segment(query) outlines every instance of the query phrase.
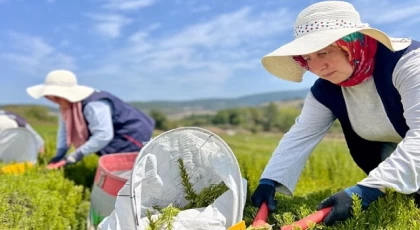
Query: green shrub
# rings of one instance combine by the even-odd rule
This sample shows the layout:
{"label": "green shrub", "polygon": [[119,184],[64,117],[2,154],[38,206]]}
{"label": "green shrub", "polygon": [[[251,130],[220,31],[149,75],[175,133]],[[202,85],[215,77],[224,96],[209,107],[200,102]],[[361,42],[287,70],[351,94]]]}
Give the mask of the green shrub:
{"label": "green shrub", "polygon": [[[46,153],[39,156],[39,166],[23,175],[0,175],[0,229],[85,229],[89,205],[90,191],[97,165],[98,157],[93,154],[75,165],[67,167],[63,170],[49,171],[43,169],[46,163],[55,153],[55,131],[49,128],[42,129],[40,125],[39,130],[41,134],[46,137]],[[277,210],[269,216],[268,222],[278,228],[285,224],[289,224],[304,217],[313,212],[320,201],[340,190],[353,185],[366,176],[354,163],[343,140],[324,139],[311,155],[305,165],[294,192],[294,196],[276,195],[278,202]],[[420,229],[420,212],[411,196],[388,191],[386,196],[373,203],[365,212],[355,208],[355,217],[331,227],[320,225],[313,226],[309,229]],[[250,198],[258,183],[259,178],[278,143],[282,135],[260,134],[258,135],[220,135],[232,149],[238,160],[242,174],[248,182],[246,203],[243,218],[249,227],[255,217],[257,210],[251,203]]]}
{"label": "green shrub", "polygon": [[86,227],[80,225],[82,218],[80,216],[84,199],[83,194],[84,187],[80,186],[76,186],[70,181],[64,178],[62,170],[54,171],[48,171],[40,167],[36,167],[28,170],[23,174],[18,175],[12,174],[0,174],[0,229],[82,229]]}
{"label": "green shrub", "polygon": [[[349,186],[353,185],[367,176],[353,161],[343,140],[323,140],[310,156],[299,179],[293,196],[287,196],[276,193],[276,199],[278,203],[276,211],[269,216],[268,222],[280,227],[298,220],[316,211],[315,209],[322,200],[335,193]],[[365,212],[356,208],[355,216],[343,222],[330,227],[319,225],[314,226],[310,229],[416,229],[420,229],[420,211],[415,204],[412,196],[389,191],[386,196],[371,204]],[[275,147],[281,137],[265,137],[259,136],[251,136],[223,137],[227,142],[237,157],[241,167],[242,174],[248,182],[247,202],[245,208],[243,218],[248,226],[252,224],[258,209],[252,206],[250,198],[258,183],[259,178]]]}
{"label": "green shrub", "polygon": [[84,186],[86,188],[90,190],[91,190],[93,184],[98,162],[99,157],[95,154],[91,154],[83,159],[83,160],[74,165],[70,165],[64,168],[64,175],[67,179],[72,180],[75,184]]}

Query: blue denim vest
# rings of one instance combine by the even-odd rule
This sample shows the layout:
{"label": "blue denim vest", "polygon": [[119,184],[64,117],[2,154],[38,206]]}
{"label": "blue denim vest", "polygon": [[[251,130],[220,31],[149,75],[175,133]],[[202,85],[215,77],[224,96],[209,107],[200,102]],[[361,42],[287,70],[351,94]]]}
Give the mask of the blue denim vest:
{"label": "blue denim vest", "polygon": [[155,125],[155,120],[135,108],[109,93],[102,91],[96,91],[83,101],[82,102],[82,109],[90,102],[104,99],[110,102],[112,109],[112,118],[114,133],[114,137],[112,141],[97,153],[99,155],[114,153],[131,152],[138,151],[143,147],[143,143],[147,142],[151,139]]}

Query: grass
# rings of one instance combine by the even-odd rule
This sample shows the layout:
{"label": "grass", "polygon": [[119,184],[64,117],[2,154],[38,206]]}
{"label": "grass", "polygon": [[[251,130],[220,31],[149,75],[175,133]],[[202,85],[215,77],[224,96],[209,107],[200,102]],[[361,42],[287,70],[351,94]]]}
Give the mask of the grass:
{"label": "grass", "polygon": [[[356,183],[366,176],[356,165],[351,158],[343,140],[339,139],[324,139],[310,156],[303,170],[293,197],[276,194],[278,204],[276,212],[271,214],[269,218],[269,223],[274,225],[275,229],[299,219],[313,212],[320,201],[332,194]],[[20,208],[10,209],[6,212],[0,212],[0,222],[13,229],[17,229],[21,226],[15,218],[25,218],[21,212],[25,212],[34,221],[41,217],[43,212],[47,213],[51,206],[51,201],[39,199],[41,195],[29,195],[33,187],[37,194],[56,194],[60,188],[48,185],[39,186],[36,177],[43,177],[49,178],[54,177],[64,178],[58,184],[63,185],[69,183],[82,195],[74,198],[80,205],[72,204],[70,210],[74,211],[74,216],[65,211],[70,219],[80,221],[76,228],[74,223],[66,225],[68,229],[79,229],[83,227],[86,219],[90,189],[92,184],[98,158],[92,155],[75,165],[65,168],[62,173],[51,172],[52,176],[44,174],[22,175],[14,175],[15,180],[23,182],[12,186],[22,186],[21,190],[3,189],[0,196],[0,200],[18,203],[27,200],[31,200],[31,205]],[[390,192],[386,196],[373,203],[366,211],[356,210],[355,217],[332,227],[326,227],[319,224],[311,229],[420,229],[420,213],[411,196]],[[273,151],[279,142],[281,135],[265,134],[257,135],[238,135],[232,136],[220,135],[227,143],[236,155],[241,168],[242,174],[248,181],[248,199],[244,212],[244,219],[249,226],[256,214],[257,209],[251,205],[250,200],[251,192],[256,188],[260,176]],[[51,127],[34,126],[46,140],[46,153],[39,157],[40,165],[34,168],[41,170],[54,154],[55,150],[55,128]],[[61,223],[66,223],[63,219],[63,213],[55,212],[48,217],[52,221],[61,218]],[[10,177],[0,174],[1,183],[10,183]],[[73,190],[67,187],[68,194],[73,194]],[[34,212],[36,207],[40,211]],[[49,228],[46,224],[45,229]]]}
{"label": "grass", "polygon": [[[316,206],[324,199],[337,192],[362,180],[366,175],[352,160],[344,140],[340,139],[324,139],[315,149],[307,161],[292,197],[279,194],[275,194],[278,201],[277,210],[269,216],[269,223],[275,225],[273,229],[278,229],[282,226],[300,219],[315,211]],[[314,226],[313,229],[419,229],[420,219],[420,213],[411,195],[406,195],[393,192],[388,192],[386,196],[373,203],[367,210],[356,213],[355,217],[331,227],[320,225]],[[280,135],[237,135],[235,136],[221,136],[233,150],[241,166],[242,174],[248,180],[249,186],[248,200],[244,212],[244,219],[249,226],[252,222],[258,209],[251,205],[250,198],[252,192],[256,188],[260,176],[273,151],[277,145],[281,137]]]}

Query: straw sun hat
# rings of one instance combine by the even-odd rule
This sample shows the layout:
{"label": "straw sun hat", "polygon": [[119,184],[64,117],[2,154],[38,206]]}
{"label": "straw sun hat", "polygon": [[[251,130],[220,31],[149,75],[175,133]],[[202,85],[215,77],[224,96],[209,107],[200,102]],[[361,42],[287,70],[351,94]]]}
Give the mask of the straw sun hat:
{"label": "straw sun hat", "polygon": [[301,11],[296,20],[294,27],[294,40],[284,45],[272,52],[266,55],[262,59],[262,63],[265,69],[273,75],[286,80],[296,82],[301,82],[304,73],[307,71],[294,61],[293,56],[312,53],[320,50],[328,46],[343,37],[354,32],[359,32],[369,36],[380,42],[392,51],[397,51],[405,48],[410,45],[411,40],[407,39],[398,39],[390,37],[382,31],[372,28],[366,23],[362,23],[359,14],[352,4],[342,1],[323,1],[310,6]]}
{"label": "straw sun hat", "polygon": [[65,70],[55,70],[50,72],[49,72],[45,79],[44,84],[37,85],[27,88],[27,93],[34,98],[37,99],[43,96],[55,96],[63,98],[71,102],[77,102],[82,100],[86,98],[94,92],[94,89],[86,86],[78,85],[76,76],[72,72]]}

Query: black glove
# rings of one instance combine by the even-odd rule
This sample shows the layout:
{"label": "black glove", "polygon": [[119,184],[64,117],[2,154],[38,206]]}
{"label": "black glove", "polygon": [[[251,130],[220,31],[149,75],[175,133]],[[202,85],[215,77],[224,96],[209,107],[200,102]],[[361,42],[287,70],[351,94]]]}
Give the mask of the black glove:
{"label": "black glove", "polygon": [[328,207],[332,207],[330,212],[323,221],[324,224],[328,226],[333,225],[337,221],[342,221],[352,216],[352,205],[353,203],[352,194],[357,194],[362,201],[362,208],[365,209],[374,201],[384,194],[383,192],[376,188],[365,187],[361,185],[357,185],[348,188],[329,197],[321,202],[317,209],[318,210]]}
{"label": "black glove", "polygon": [[56,154],[49,162],[48,164],[55,163],[56,163],[63,159],[66,153],[67,153],[67,149],[59,148],[58,150],[57,148]]}
{"label": "black glove", "polygon": [[276,182],[272,180],[268,179],[261,179],[259,184],[251,197],[252,202],[255,207],[260,208],[261,204],[265,201],[267,205],[270,212],[274,212],[275,211],[277,206],[277,202],[274,198],[275,194],[275,190]]}

